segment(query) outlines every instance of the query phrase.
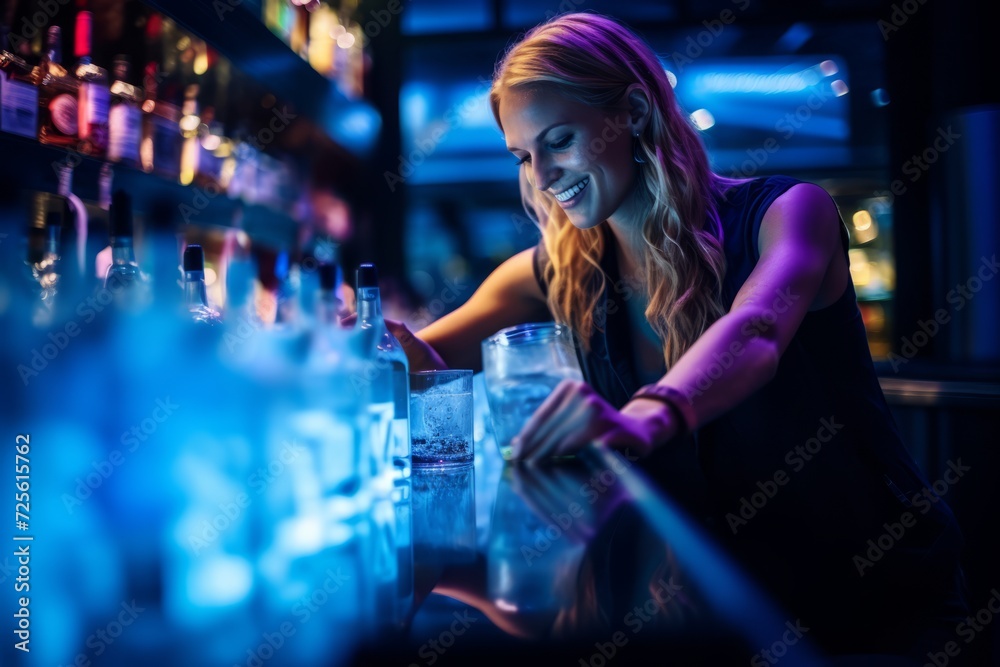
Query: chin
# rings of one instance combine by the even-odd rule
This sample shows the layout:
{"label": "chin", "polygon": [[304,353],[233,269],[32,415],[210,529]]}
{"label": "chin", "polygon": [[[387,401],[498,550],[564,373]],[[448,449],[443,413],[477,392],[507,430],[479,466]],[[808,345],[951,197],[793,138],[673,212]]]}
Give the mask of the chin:
{"label": "chin", "polygon": [[573,226],[581,230],[591,229],[599,225],[603,222],[603,219],[587,215],[578,214],[567,212],[567,217]]}

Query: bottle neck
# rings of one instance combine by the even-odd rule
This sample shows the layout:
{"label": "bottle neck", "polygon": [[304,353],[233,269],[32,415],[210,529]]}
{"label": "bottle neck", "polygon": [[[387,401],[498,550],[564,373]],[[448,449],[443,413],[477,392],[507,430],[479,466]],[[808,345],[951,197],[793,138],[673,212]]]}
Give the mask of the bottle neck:
{"label": "bottle neck", "polygon": [[184,295],[185,303],[189,306],[208,306],[207,292],[205,284],[203,271],[185,271],[184,276]]}
{"label": "bottle neck", "polygon": [[340,326],[339,317],[342,303],[333,291],[319,290],[317,293],[315,309],[315,318],[317,325],[324,326]]}
{"label": "bottle neck", "polygon": [[379,288],[375,287],[363,287],[357,289],[357,313],[359,322],[374,322],[383,320],[382,314]]}
{"label": "bottle neck", "polygon": [[111,238],[112,258],[114,264],[132,264],[136,263],[133,244],[133,237],[129,236],[115,236]]}

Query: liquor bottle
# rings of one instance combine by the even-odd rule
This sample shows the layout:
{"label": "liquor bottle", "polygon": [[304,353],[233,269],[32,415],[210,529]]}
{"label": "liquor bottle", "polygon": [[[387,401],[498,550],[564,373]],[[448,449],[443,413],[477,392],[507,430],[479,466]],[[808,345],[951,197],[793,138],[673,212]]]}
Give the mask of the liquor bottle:
{"label": "liquor bottle", "polygon": [[86,257],[88,262],[93,259],[92,267],[87,269],[93,277],[97,289],[103,287],[108,269],[113,262],[113,250],[111,245],[105,245],[105,239],[110,238],[111,228],[112,185],[113,177],[112,165],[104,161],[101,165],[98,177],[98,198],[95,203],[84,202],[87,214]]}
{"label": "liquor bottle", "polygon": [[62,238],[63,256],[67,266],[65,273],[73,276],[75,284],[82,289],[93,275],[95,258],[88,245],[89,231],[89,212],[85,204],[73,191],[72,186],[73,166],[66,161],[55,165],[58,177],[58,195],[63,198],[66,214]]}
{"label": "liquor bottle", "polygon": [[37,135],[38,101],[38,89],[33,83],[31,74],[32,68],[20,57],[8,50],[8,29],[6,24],[0,24],[0,130],[34,139]]}
{"label": "liquor bottle", "polygon": [[319,282],[319,288],[316,292],[314,311],[316,326],[339,326],[339,318],[343,305],[339,296],[340,278],[338,264],[327,261],[319,263],[317,271]]}
{"label": "liquor bottle", "polygon": [[153,172],[171,179],[179,179],[181,154],[183,138],[179,126],[182,111],[174,102],[168,91],[161,95],[161,76],[158,64],[151,61],[146,67],[144,82],[145,100],[142,106],[142,138],[140,146],[140,158],[143,170],[148,173]]}
{"label": "liquor bottle", "polygon": [[46,193],[40,192],[35,194],[33,203],[32,224],[28,232],[28,251],[26,259],[33,283],[32,293],[34,304],[31,314],[33,325],[43,328],[51,325],[56,316],[56,300],[60,289],[61,275],[61,261],[60,240],[62,228],[62,215],[64,204],[60,197]]}
{"label": "liquor bottle", "polygon": [[198,171],[200,152],[199,132],[201,124],[198,108],[198,99],[199,85],[190,83],[185,90],[185,96],[179,126],[183,141],[180,159],[180,174],[179,179],[182,184],[189,185],[194,182],[195,175]]}
{"label": "liquor bottle", "polygon": [[110,89],[111,103],[109,114],[109,128],[108,159],[138,168],[140,164],[139,151],[142,129],[142,116],[140,108],[143,101],[143,94],[140,88],[128,82],[130,74],[130,61],[126,55],[118,55],[115,59],[113,69],[115,80]]}
{"label": "liquor bottle", "polygon": [[113,294],[117,305],[133,310],[143,305],[145,279],[135,258],[133,241],[134,233],[131,196],[120,188],[112,195],[110,225],[110,239],[112,251],[112,262],[108,269],[104,283],[104,288]]}
{"label": "liquor bottle", "polygon": [[41,61],[32,71],[32,78],[38,88],[39,120],[39,141],[46,144],[76,148],[78,141],[78,102],[79,82],[62,66],[62,35],[60,26],[51,26],[47,31],[46,48]]}
{"label": "liquor bottle", "polygon": [[[366,332],[375,372],[374,384],[384,382],[389,388],[389,399],[392,404],[392,416],[389,454],[393,473],[397,477],[409,477],[411,467],[409,419],[409,363],[401,344],[387,328],[382,314],[377,272],[375,264],[361,264],[357,272],[357,327]],[[374,385],[372,404],[377,403]]]}
{"label": "liquor bottle", "polygon": [[140,146],[140,158],[143,170],[148,173],[153,172],[170,179],[178,180],[182,139],[179,128],[181,113],[179,102],[180,88],[177,75],[176,39],[169,38],[173,34],[172,23],[157,13],[152,13],[147,20],[145,37],[147,46],[146,63],[143,74],[142,139]]}
{"label": "liquor bottle", "polygon": [[194,321],[212,325],[217,325],[223,323],[220,313],[209,305],[204,274],[204,253],[201,245],[191,244],[184,249],[183,260],[184,282],[184,298],[185,306]]}
{"label": "liquor bottle", "polygon": [[92,24],[92,14],[89,10],[87,0],[78,0],[78,11],[76,19],[74,52],[78,59],[74,77],[79,81],[78,98],[78,127],[80,143],[78,149],[83,154],[99,157],[105,156],[108,150],[109,132],[109,112],[110,100],[109,79],[107,70],[93,63],[91,52]]}

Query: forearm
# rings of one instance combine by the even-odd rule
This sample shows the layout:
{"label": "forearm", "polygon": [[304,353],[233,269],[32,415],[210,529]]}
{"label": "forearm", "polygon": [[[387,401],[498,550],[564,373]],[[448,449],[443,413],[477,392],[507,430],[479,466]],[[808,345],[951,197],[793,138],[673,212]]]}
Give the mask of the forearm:
{"label": "forearm", "polygon": [[771,334],[772,330],[763,323],[759,314],[750,309],[743,309],[726,315],[714,323],[687,351],[657,384],[669,386],[679,390],[690,399],[696,419],[695,428],[708,422],[736,406],[769,381],[776,373],[779,357],[778,344]]}

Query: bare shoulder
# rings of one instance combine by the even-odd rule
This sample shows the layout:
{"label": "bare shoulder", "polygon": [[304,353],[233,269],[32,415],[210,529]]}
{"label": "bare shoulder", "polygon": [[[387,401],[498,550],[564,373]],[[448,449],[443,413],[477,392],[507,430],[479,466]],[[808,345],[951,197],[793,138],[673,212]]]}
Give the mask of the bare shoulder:
{"label": "bare shoulder", "polygon": [[758,247],[762,256],[771,245],[782,240],[797,240],[802,243],[814,243],[832,250],[839,247],[840,229],[839,210],[828,192],[820,186],[812,183],[800,183],[793,186],[777,198],[766,211],[763,217],[758,238]]}
{"label": "bare shoulder", "polygon": [[763,216],[757,241],[762,262],[783,266],[784,270],[790,271],[789,280],[793,280],[792,273],[814,286],[808,310],[818,310],[836,301],[843,292],[849,279],[849,268],[845,258],[842,238],[845,233],[836,203],[823,187],[810,183],[801,183],[793,186],[774,201]]}

